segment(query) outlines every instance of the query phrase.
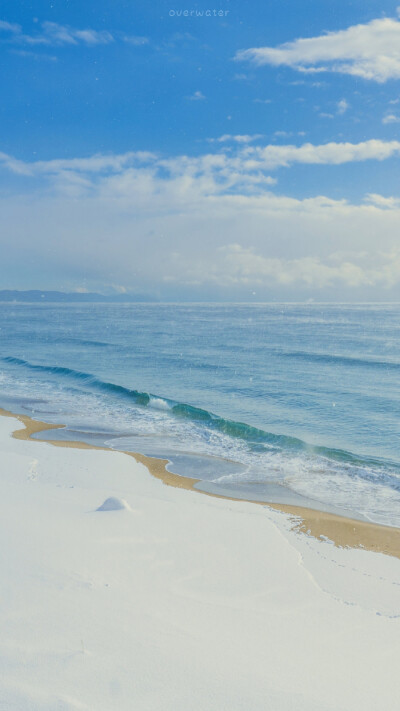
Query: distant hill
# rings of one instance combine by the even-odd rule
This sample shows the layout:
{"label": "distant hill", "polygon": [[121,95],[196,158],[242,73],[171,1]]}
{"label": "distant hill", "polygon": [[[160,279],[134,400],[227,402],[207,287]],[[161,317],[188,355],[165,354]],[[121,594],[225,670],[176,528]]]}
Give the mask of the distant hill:
{"label": "distant hill", "polygon": [[97,293],[85,293],[71,292],[73,293],[54,291],[28,290],[24,291],[14,290],[0,290],[0,302],[16,302],[20,303],[27,302],[56,303],[67,302],[105,303],[121,303],[154,302],[157,300],[144,294],[121,294],[105,295]]}

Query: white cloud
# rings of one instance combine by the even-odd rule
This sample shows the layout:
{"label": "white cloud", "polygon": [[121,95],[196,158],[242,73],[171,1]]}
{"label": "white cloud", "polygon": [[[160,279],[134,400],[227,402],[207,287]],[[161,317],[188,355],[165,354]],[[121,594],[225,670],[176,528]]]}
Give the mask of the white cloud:
{"label": "white cloud", "polygon": [[379,82],[400,78],[400,21],[395,18],[374,19],[370,23],[351,26],[344,30],[332,32],[309,38],[300,38],[275,47],[259,47],[242,50],[236,54],[236,59],[242,61],[250,61],[257,65],[288,66],[305,73],[313,73],[330,71],[348,74]]}
{"label": "white cloud", "polygon": [[[343,260],[335,264],[336,259],[330,254],[325,262],[314,256],[308,256],[297,259],[280,259],[266,257],[256,253],[252,248],[246,248],[238,244],[231,244],[220,249],[223,258],[219,273],[212,275],[220,281],[224,280],[229,282],[257,284],[266,280],[285,285],[299,283],[318,288],[330,286],[336,283],[352,287],[373,284],[380,281],[385,282],[387,278],[388,270],[392,265],[393,255],[380,255],[381,264],[377,268],[363,267],[361,259],[358,264],[348,260]],[[400,251],[396,256],[396,268],[393,275],[396,280],[400,280]]]}
{"label": "white cloud", "polygon": [[[366,252],[348,253],[347,252],[328,254],[325,259],[309,255],[294,259],[280,258],[262,255],[251,248],[238,243],[232,243],[218,248],[214,256],[212,266],[201,260],[187,263],[180,253],[175,253],[173,259],[177,274],[184,272],[187,285],[206,286],[212,284],[227,287],[269,288],[274,287],[320,289],[339,288],[381,287],[385,289],[391,288],[400,283],[400,249],[389,252],[376,251],[371,261],[371,253]],[[177,277],[167,275],[167,282],[176,281]]]}
{"label": "white cloud", "polygon": [[[294,295],[312,290],[334,289],[342,298],[344,290],[376,289],[385,295],[388,287],[400,286],[400,257],[398,251],[399,198],[370,194],[361,205],[319,194],[302,199],[271,192],[272,178],[264,172],[266,158],[253,146],[239,144],[235,153],[210,153],[198,156],[161,157],[151,153],[133,152],[126,154],[25,163],[5,154],[0,155],[3,166],[22,177],[20,193],[0,198],[2,270],[13,263],[20,274],[25,261],[30,272],[35,261],[50,274],[76,279],[78,286],[93,279],[177,295],[195,288],[207,294],[225,290],[232,298],[254,288]],[[285,155],[267,155],[267,160],[275,164],[293,160],[292,147],[265,146],[264,151],[283,147]],[[331,155],[320,153],[324,146],[310,146],[306,159],[331,161]],[[33,191],[25,191],[30,180]]]}
{"label": "white cloud", "polygon": [[346,99],[341,99],[337,104],[337,114],[342,115],[349,109],[350,105]]}
{"label": "white cloud", "polygon": [[59,60],[56,56],[46,53],[40,53],[34,52],[30,50],[22,50],[12,49],[12,53],[20,57],[32,59],[36,61],[52,62],[56,62]]}
{"label": "white cloud", "polygon": [[88,28],[81,29],[75,28],[70,26],[48,21],[41,23],[39,31],[33,34],[25,34],[21,25],[0,20],[0,30],[11,35],[10,40],[20,45],[36,46],[70,46],[82,44],[89,46],[108,44],[112,42],[116,39],[125,42],[134,46],[143,46],[149,43],[149,38],[145,36],[127,35],[118,32],[114,36],[111,32],[104,30],[96,30]]}
{"label": "white cloud", "polygon": [[251,135],[243,134],[234,135],[230,134],[225,134],[217,138],[211,138],[207,139],[208,142],[213,143],[218,143],[233,142],[241,144],[247,144],[259,139],[263,137],[263,134],[255,134]]}
{"label": "white cloud", "polygon": [[383,160],[400,154],[400,141],[383,141],[376,138],[356,144],[348,142],[339,143],[335,142],[317,145],[306,143],[300,146],[290,145],[275,145],[248,147],[244,149],[247,155],[260,162],[266,168],[271,169],[283,166],[288,166],[294,163],[313,164],[330,164],[334,165],[369,160]]}
{"label": "white cloud", "polygon": [[266,174],[260,161],[250,159],[238,150],[236,154],[228,156],[224,153],[206,154],[197,157],[181,156],[164,158],[148,152],[131,152],[119,155],[95,155],[88,158],[64,159],[26,163],[0,152],[0,161],[7,169],[16,174],[47,179],[60,191],[69,194],[85,194],[94,190],[106,189],[116,197],[150,190],[166,196],[175,192],[175,196],[182,195],[186,201],[191,197],[218,195],[233,191],[256,194],[275,184],[277,180]]}
{"label": "white cloud", "polygon": [[92,174],[111,173],[121,173],[123,169],[133,165],[139,166],[153,161],[158,157],[154,153],[142,151],[136,151],[123,154],[96,154],[87,158],[60,159],[56,159],[48,161],[39,161],[23,164],[30,170],[32,174],[55,174],[67,171]]}
{"label": "white cloud", "polygon": [[0,152],[0,163],[8,169],[13,173],[19,175],[24,175],[29,176],[33,175],[32,167],[31,164],[21,161],[7,154]]}
{"label": "white cloud", "polygon": [[141,46],[145,45],[149,43],[149,38],[148,38],[144,36],[124,36],[123,39],[126,42],[135,46]]}
{"label": "white cloud", "polygon": [[375,205],[381,208],[396,209],[400,208],[400,198],[389,197],[385,197],[379,194],[374,193],[370,193],[365,196],[365,201]]}
{"label": "white cloud", "polygon": [[390,113],[391,114],[387,114],[383,117],[382,122],[384,124],[396,123],[400,122],[400,118],[394,114]]}
{"label": "white cloud", "polygon": [[137,180],[146,183],[156,181],[161,191],[173,185],[186,192],[199,191],[204,195],[218,195],[234,192],[258,195],[277,182],[268,172],[284,167],[289,167],[294,164],[317,165],[338,165],[369,160],[384,160],[400,155],[400,141],[384,141],[375,139],[355,144],[349,142],[320,144],[305,143],[299,146],[287,144],[250,145],[257,136],[233,135],[227,134],[215,140],[223,145],[230,140],[234,145],[227,150],[195,156],[180,155],[171,157],[163,157],[151,152],[139,151],[122,154],[96,154],[86,158],[62,159],[46,161],[24,162],[0,152],[0,162],[13,173],[27,176],[47,178],[56,182],[59,189],[64,186],[67,190],[85,188],[105,181],[121,187]]}
{"label": "white cloud", "polygon": [[52,22],[46,21],[41,24],[41,31],[35,34],[24,34],[20,25],[15,24],[4,21],[0,21],[0,30],[11,33],[13,41],[20,44],[31,45],[55,46],[85,44],[91,46],[102,44],[107,44],[115,40],[109,31],[99,31],[91,29],[78,29]]}
{"label": "white cloud", "polygon": [[98,31],[91,29],[85,29],[81,30],[51,22],[43,22],[42,27],[44,32],[43,37],[51,44],[59,45],[66,44],[75,44],[82,43],[88,45],[108,44],[113,41],[113,36],[107,31]]}
{"label": "white cloud", "polygon": [[10,23],[6,21],[0,20],[0,31],[2,31],[14,33],[19,33],[23,30],[22,29],[20,25],[15,23]]}
{"label": "white cloud", "polygon": [[188,97],[189,100],[195,100],[193,101],[203,100],[206,98],[204,94],[200,91],[198,90]]}

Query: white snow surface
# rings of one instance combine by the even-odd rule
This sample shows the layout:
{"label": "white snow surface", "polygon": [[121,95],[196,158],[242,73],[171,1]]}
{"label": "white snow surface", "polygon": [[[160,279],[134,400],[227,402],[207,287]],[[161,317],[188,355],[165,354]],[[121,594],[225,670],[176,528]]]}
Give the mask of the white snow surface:
{"label": "white snow surface", "polygon": [[122,499],[115,497],[109,497],[95,510],[100,511],[117,511],[127,509],[129,510],[130,508],[126,501]]}
{"label": "white snow surface", "polygon": [[[22,425],[14,419],[0,416],[0,709],[6,711],[291,711],[391,711],[397,708],[400,692],[400,560],[360,550],[344,550],[291,531],[288,517],[265,507],[208,497],[194,492],[172,488],[153,478],[145,467],[122,453],[61,448],[45,443],[11,439],[11,432]],[[109,498],[124,502],[123,509],[100,514],[96,509]]]}

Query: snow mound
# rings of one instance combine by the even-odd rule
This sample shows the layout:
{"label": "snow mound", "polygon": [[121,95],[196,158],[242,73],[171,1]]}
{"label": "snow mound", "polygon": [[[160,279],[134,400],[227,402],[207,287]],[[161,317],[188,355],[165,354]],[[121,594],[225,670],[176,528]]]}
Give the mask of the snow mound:
{"label": "snow mound", "polygon": [[109,497],[104,501],[102,505],[97,508],[96,511],[114,511],[121,510],[126,509],[124,510],[129,510],[130,508],[128,504],[125,500],[114,497]]}

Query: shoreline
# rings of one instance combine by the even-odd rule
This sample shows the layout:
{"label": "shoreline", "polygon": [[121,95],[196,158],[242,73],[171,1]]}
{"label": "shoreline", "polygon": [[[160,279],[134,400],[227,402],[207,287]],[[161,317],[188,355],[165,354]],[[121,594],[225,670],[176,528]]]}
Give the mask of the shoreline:
{"label": "shoreline", "polygon": [[270,502],[236,498],[196,489],[195,485],[201,480],[172,473],[165,468],[169,461],[136,453],[88,444],[80,441],[40,440],[33,439],[32,435],[49,430],[65,428],[63,424],[52,424],[33,419],[27,415],[18,415],[0,407],[0,415],[16,419],[24,425],[24,429],[15,430],[12,435],[16,439],[45,442],[54,446],[78,449],[88,449],[119,452],[132,457],[147,468],[151,475],[169,486],[192,491],[196,493],[216,498],[239,502],[245,502],[269,507],[292,518],[292,530],[308,535],[319,540],[329,539],[336,547],[360,549],[386,554],[400,559],[400,529],[370,522],[366,522],[317,510],[289,504],[279,504]]}

